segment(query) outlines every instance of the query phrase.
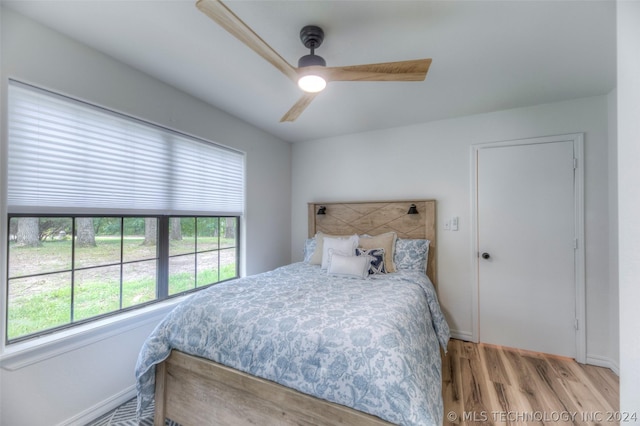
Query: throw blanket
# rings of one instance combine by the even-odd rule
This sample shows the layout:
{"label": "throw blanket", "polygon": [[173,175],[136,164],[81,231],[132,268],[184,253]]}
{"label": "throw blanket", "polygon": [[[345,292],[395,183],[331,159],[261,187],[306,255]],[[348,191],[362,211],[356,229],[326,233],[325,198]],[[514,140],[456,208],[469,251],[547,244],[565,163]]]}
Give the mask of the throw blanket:
{"label": "throw blanket", "polygon": [[296,263],[272,271],[219,284],[199,292],[180,304],[159,324],[146,341],[140,353],[136,368],[139,414],[154,399],[155,365],[168,357],[172,349],[208,359],[326,400],[354,408],[397,424],[410,425],[441,425],[444,417],[441,390],[441,361],[438,343],[446,351],[449,328],[440,309],[434,288],[424,273],[406,270],[384,275],[374,275],[365,280],[329,276],[316,265]]}

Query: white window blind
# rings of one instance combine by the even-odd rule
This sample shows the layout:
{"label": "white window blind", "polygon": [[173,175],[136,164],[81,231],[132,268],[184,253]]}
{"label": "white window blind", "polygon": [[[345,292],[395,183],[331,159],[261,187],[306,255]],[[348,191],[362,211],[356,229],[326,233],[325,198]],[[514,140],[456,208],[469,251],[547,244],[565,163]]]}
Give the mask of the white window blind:
{"label": "white window blind", "polygon": [[10,80],[8,102],[8,213],[63,213],[94,212],[120,214],[198,214],[238,216],[244,211],[244,157],[242,153],[94,106],[21,83]]}

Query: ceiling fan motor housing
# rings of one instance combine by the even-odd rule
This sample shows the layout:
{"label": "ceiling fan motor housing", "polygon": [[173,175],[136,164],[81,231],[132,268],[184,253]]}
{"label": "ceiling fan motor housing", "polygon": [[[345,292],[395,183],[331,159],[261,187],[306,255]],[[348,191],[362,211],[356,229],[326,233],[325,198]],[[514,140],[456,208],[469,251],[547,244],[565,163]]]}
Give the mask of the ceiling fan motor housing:
{"label": "ceiling fan motor housing", "polygon": [[305,47],[311,50],[310,54],[301,57],[298,62],[298,67],[301,68],[311,66],[326,66],[326,61],[321,57],[314,54],[314,50],[322,44],[324,37],[324,32],[319,26],[309,25],[302,28],[300,32],[300,38]]}
{"label": "ceiling fan motor housing", "polygon": [[322,43],[324,38],[324,34],[323,30],[319,27],[314,25],[307,25],[301,29],[300,34],[300,38],[304,46],[310,49],[314,49],[319,47]]}

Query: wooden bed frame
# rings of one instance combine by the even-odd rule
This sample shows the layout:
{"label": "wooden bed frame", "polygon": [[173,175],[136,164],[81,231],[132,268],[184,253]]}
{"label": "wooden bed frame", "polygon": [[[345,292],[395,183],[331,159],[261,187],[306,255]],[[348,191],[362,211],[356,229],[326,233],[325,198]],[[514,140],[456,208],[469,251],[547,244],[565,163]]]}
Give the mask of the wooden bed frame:
{"label": "wooden bed frame", "polygon": [[[202,358],[192,356],[173,350],[170,356],[156,368],[155,415],[154,425],[163,426],[166,417],[184,426],[219,425],[320,425],[324,426],[339,425],[390,425],[386,421],[354,409],[320,399]],[[376,235],[394,230],[400,238],[425,238],[430,240],[427,274],[435,286],[436,282],[436,204],[434,200],[419,200],[417,201],[359,202],[342,203],[334,202],[308,204],[310,238],[318,232],[336,235],[365,234]],[[415,204],[419,214],[407,215],[410,204]],[[326,207],[326,215],[316,215],[320,206]]]}

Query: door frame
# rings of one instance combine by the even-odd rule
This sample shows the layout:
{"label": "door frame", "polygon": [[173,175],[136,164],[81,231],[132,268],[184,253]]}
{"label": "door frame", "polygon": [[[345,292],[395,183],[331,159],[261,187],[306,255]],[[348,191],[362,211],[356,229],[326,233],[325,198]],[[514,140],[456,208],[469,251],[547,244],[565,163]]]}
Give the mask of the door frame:
{"label": "door frame", "polygon": [[552,136],[538,137],[497,142],[481,143],[471,145],[471,228],[471,259],[473,267],[472,296],[472,338],[475,343],[479,342],[480,336],[479,313],[479,269],[478,206],[478,181],[478,155],[481,150],[490,148],[572,141],[574,150],[574,204],[575,226],[574,233],[577,243],[574,251],[575,287],[576,347],[576,361],[586,363],[586,298],[584,210],[584,133],[573,133]]}

